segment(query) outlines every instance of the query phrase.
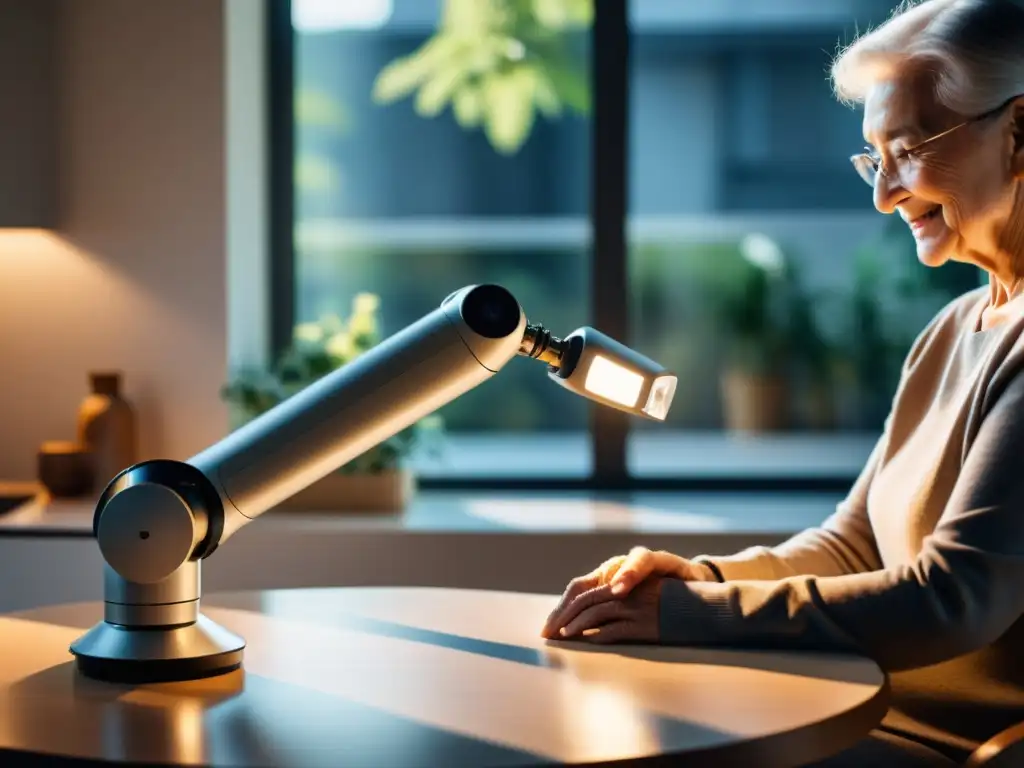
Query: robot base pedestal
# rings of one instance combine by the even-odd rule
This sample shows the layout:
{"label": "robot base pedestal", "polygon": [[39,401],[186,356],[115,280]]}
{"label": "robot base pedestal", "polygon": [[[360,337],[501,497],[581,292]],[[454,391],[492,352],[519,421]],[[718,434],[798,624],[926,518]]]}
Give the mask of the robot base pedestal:
{"label": "robot base pedestal", "polygon": [[131,684],[186,681],[228,673],[241,666],[245,644],[243,639],[200,614],[194,623],[170,627],[130,628],[102,621],[71,645],[70,650],[75,657],[78,671],[84,676],[105,682]]}

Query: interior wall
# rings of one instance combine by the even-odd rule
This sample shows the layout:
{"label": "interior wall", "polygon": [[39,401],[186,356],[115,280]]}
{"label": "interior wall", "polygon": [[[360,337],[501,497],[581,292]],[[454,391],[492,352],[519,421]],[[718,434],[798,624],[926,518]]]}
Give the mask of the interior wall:
{"label": "interior wall", "polygon": [[37,227],[52,226],[54,222],[54,157],[51,151],[56,125],[54,118],[54,75],[53,71],[56,0],[0,0],[0,227]]}
{"label": "interior wall", "polygon": [[228,420],[218,392],[226,376],[224,8],[221,0],[62,0],[58,8],[56,56],[58,198],[59,231],[0,231],[0,479],[27,479],[35,476],[35,451],[41,440],[73,437],[76,406],[87,390],[88,370],[117,369],[124,371],[127,396],[138,406],[141,457],[186,458],[224,434]]}

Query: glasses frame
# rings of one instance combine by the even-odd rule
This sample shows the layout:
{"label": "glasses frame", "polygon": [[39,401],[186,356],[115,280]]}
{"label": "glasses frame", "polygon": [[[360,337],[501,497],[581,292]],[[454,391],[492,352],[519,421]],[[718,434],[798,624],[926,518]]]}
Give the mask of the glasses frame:
{"label": "glasses frame", "polygon": [[[850,160],[859,176],[872,188],[876,185],[878,176],[888,178],[890,173],[886,171],[883,160],[876,150],[866,146],[867,152],[851,155]],[[993,109],[965,120],[939,133],[929,137],[908,148],[901,150],[901,155],[908,156],[925,146],[949,135],[968,125],[985,120],[1000,114],[1021,96],[1015,96]]]}

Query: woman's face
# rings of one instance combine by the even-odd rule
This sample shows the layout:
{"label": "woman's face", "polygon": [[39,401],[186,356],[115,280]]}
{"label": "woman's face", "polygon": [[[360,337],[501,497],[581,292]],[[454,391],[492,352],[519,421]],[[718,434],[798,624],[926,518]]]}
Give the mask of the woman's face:
{"label": "woman's face", "polygon": [[877,152],[888,175],[878,174],[874,189],[874,205],[883,213],[897,212],[908,224],[916,240],[919,260],[928,266],[939,266],[950,260],[964,261],[995,269],[1005,239],[1022,237],[1008,229],[1024,228],[1022,217],[1013,215],[1019,202],[1014,135],[1011,127],[1012,108],[986,119],[971,122],[917,148],[917,144],[975,117],[955,114],[937,102],[925,77],[906,76],[874,85],[865,102],[863,127],[865,139]]}

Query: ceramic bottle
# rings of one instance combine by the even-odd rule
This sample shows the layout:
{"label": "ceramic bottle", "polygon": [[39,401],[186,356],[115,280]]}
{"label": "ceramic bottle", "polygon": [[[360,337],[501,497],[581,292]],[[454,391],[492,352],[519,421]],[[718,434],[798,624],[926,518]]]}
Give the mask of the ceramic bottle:
{"label": "ceramic bottle", "polygon": [[88,449],[95,493],[101,491],[116,474],[137,462],[137,436],[136,417],[133,407],[122,395],[121,374],[117,372],[90,372],[89,377],[91,393],[83,399],[78,412],[78,441]]}

